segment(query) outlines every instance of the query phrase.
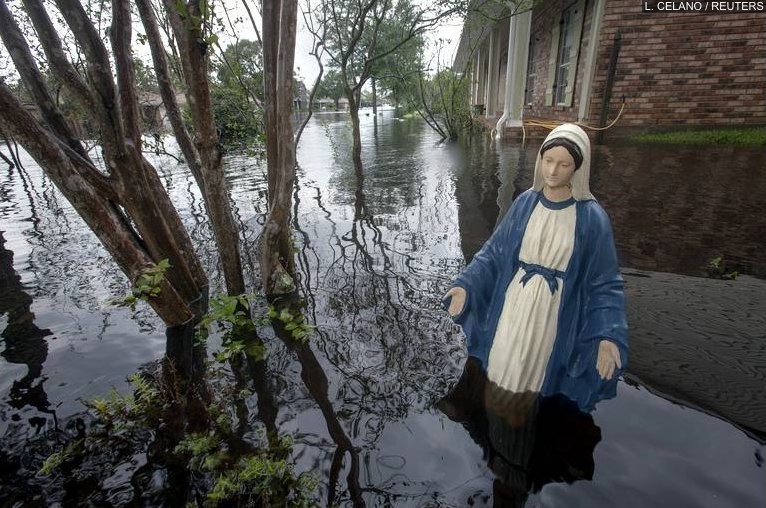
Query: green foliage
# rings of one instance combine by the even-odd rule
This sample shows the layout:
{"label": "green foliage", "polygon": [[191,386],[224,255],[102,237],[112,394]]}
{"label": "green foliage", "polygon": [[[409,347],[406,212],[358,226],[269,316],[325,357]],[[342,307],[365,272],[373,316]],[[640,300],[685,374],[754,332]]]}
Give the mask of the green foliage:
{"label": "green foliage", "polygon": [[766,129],[758,128],[745,128],[741,129],[728,129],[712,130],[690,131],[680,131],[661,133],[655,133],[638,135],[633,138],[635,141],[673,144],[710,145],[753,146],[766,146]]}
{"label": "green foliage", "polygon": [[400,0],[393,2],[377,2],[367,13],[361,12],[366,8],[363,4],[350,0],[337,0],[330,4],[326,2],[321,5],[328,23],[334,25],[328,30],[325,45],[331,61],[344,68],[336,68],[343,88],[361,90],[371,77],[380,80],[381,92],[387,91],[392,94],[395,101],[402,102],[406,87],[402,88],[402,81],[416,69],[420,70],[422,60],[423,32],[445,13],[437,3],[416,5],[412,0]]}
{"label": "green foliage", "polygon": [[132,423],[139,415],[142,419],[159,411],[159,393],[156,388],[139,374],[136,373],[130,376],[129,380],[133,388],[133,393],[122,395],[114,389],[110,390],[106,398],[98,397],[82,402],[85,406],[94,411],[97,417],[109,428],[113,427],[121,430]]}
{"label": "green foliage", "polygon": [[305,473],[295,477],[292,465],[284,459],[277,458],[267,452],[243,457],[233,466],[217,477],[212,489],[208,494],[206,506],[218,506],[224,502],[243,497],[252,502],[251,496],[257,495],[266,506],[307,507],[316,505],[314,497],[318,484],[316,477]]}
{"label": "green foliage", "polygon": [[214,324],[224,329],[222,340],[223,349],[214,353],[216,360],[222,363],[228,361],[233,357],[243,353],[257,360],[265,358],[267,354],[267,349],[255,335],[255,325],[250,316],[250,304],[258,297],[253,294],[245,294],[236,296],[219,295],[211,300],[209,304],[209,311],[203,318],[198,326],[197,339],[203,340],[208,327]]}
{"label": "green foliage", "polygon": [[315,96],[316,99],[331,98],[335,103],[337,108],[339,99],[345,96],[345,85],[341,74],[338,69],[330,68],[324,73],[320,82],[319,88]]}
{"label": "green foliage", "polygon": [[189,454],[193,457],[199,457],[216,449],[221,445],[220,441],[216,436],[207,434],[190,434],[183,439],[175,448],[175,453],[182,454]]}
{"label": "green foliage", "polygon": [[210,299],[209,306],[209,311],[202,319],[200,323],[200,327],[207,327],[215,323],[223,324],[227,323],[239,329],[246,329],[252,327],[253,324],[248,314],[248,310],[252,301],[258,298],[255,294],[245,294],[234,296],[222,294]]}
{"label": "green foliage", "polygon": [[269,319],[280,322],[286,331],[290,333],[292,339],[302,343],[307,343],[313,331],[316,327],[307,323],[304,315],[300,311],[292,310],[288,307],[284,307],[279,310],[270,304],[268,312]]}
{"label": "green foliage", "polygon": [[265,142],[264,137],[263,111],[259,105],[264,98],[262,63],[262,52],[261,45],[255,41],[244,39],[228,46],[218,54],[218,60],[213,68],[215,79],[211,83],[214,119],[219,131],[219,139],[223,146],[231,150],[242,151],[252,151],[262,147]]}
{"label": "green foliage", "polygon": [[224,447],[221,438],[214,433],[208,434],[195,433],[187,436],[174,448],[174,454],[189,456],[189,467],[194,470],[201,470],[207,472],[212,472],[222,467],[228,458],[228,454]]}
{"label": "green foliage", "polygon": [[165,278],[165,273],[171,266],[168,259],[162,259],[158,264],[153,264],[141,272],[132,289],[131,295],[126,296],[121,300],[112,301],[112,303],[123,306],[129,306],[131,310],[135,310],[136,303],[140,300],[147,301],[161,294],[161,285]]}
{"label": "green foliage", "polygon": [[[133,63],[135,78],[135,84],[138,90],[142,92],[159,92],[159,87],[156,79],[156,75],[153,67],[144,63],[141,59],[134,57],[133,59]],[[146,36],[138,33],[139,42],[144,45]]]}
{"label": "green foliage", "polygon": [[730,270],[727,266],[727,264],[722,256],[716,256],[710,260],[706,266],[708,277],[723,280],[735,280],[739,274],[737,270]]}
{"label": "green foliage", "polygon": [[43,476],[50,476],[66,461],[74,458],[82,452],[84,444],[83,439],[77,439],[69,443],[61,450],[50,455],[43,463],[38,473]]}
{"label": "green foliage", "polygon": [[212,432],[192,434],[183,439],[176,447],[174,452],[187,458],[190,468],[216,476],[213,485],[207,495],[206,506],[217,506],[228,501],[248,505],[259,499],[266,506],[313,506],[312,500],[317,488],[317,481],[314,476],[305,474],[295,477],[292,465],[286,462],[291,453],[293,442],[291,436],[281,436],[272,449],[261,449],[234,458],[221,435],[229,432],[230,428],[219,427]]}
{"label": "green foliage", "polygon": [[[205,506],[216,506],[229,503],[234,506],[286,506],[293,507],[316,506],[315,495],[318,481],[312,474],[295,475],[293,466],[289,461],[292,451],[293,439],[289,436],[281,436],[275,443],[259,448],[243,441],[232,432],[229,406],[233,398],[229,390],[211,390],[212,399],[204,412],[196,415],[196,419],[202,418],[208,429],[185,435],[168,453],[170,460],[185,464],[191,478],[198,481],[203,493],[207,490]],[[179,396],[177,391],[152,382],[150,378],[135,373],[130,379],[134,394],[122,396],[113,391],[105,398],[98,398],[84,403],[95,412],[96,423],[87,434],[72,441],[46,459],[40,467],[40,475],[50,475],[60,469],[63,473],[62,465],[74,461],[83,461],[90,454],[99,454],[97,462],[104,465],[104,458],[109,468],[109,458],[124,461],[125,455],[111,457],[108,450],[121,449],[130,457],[136,453],[135,446],[147,445],[146,434],[163,433],[163,426],[174,419]],[[195,427],[200,428],[200,421],[195,421]],[[99,429],[108,429],[105,434]]]}
{"label": "green foliage", "polygon": [[261,45],[256,41],[242,39],[226,47],[220,56],[221,61],[216,68],[216,75],[218,83],[223,87],[229,89],[241,88],[246,95],[254,96],[261,100],[264,96],[263,89],[262,54]]}
{"label": "green foliage", "polygon": [[434,76],[430,78],[421,77],[418,86],[418,96],[411,104],[413,109],[419,112],[431,128],[440,133],[444,139],[454,140],[458,138],[460,133],[471,126],[471,118],[469,106],[469,82],[465,75],[456,72],[451,69],[443,69]]}
{"label": "green foliage", "polygon": [[213,107],[214,122],[218,129],[220,144],[232,151],[239,151],[252,152],[263,146],[265,142],[265,130],[263,124],[263,111],[240,89],[227,87],[214,84],[211,88]]}
{"label": "green foliage", "polygon": [[[375,58],[371,65],[371,75],[377,79],[378,95],[387,95],[390,101],[397,105],[407,105],[417,94],[417,82],[419,74],[425,71],[428,65],[423,59],[426,49],[426,42],[423,34],[418,33],[391,53],[379,58]],[[416,12],[409,1],[400,1],[396,5],[392,16],[380,26],[378,38],[382,41],[378,43],[377,55],[383,55],[407,37],[407,32],[414,21],[411,16]]]}
{"label": "green foliage", "polygon": [[[140,427],[146,426],[148,422],[156,422],[160,411],[164,403],[159,390],[148,380],[139,373],[135,373],[128,378],[133,389],[133,393],[122,395],[113,389],[104,397],[96,397],[90,400],[81,401],[85,406],[93,412],[101,426],[106,431],[105,435],[107,440],[113,435],[129,433]],[[64,462],[82,455],[88,450],[93,443],[101,443],[103,436],[95,435],[76,439],[69,443],[61,450],[50,455],[44,462],[40,470],[40,474],[49,475],[61,466]]]}

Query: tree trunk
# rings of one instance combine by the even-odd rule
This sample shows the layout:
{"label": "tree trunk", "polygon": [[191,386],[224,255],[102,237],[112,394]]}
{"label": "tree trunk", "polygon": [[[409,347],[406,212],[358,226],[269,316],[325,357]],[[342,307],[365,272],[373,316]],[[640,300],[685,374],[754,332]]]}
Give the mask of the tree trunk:
{"label": "tree trunk", "polygon": [[362,167],[361,150],[360,119],[359,121],[359,95],[353,90],[348,89],[346,94],[349,102],[349,111],[352,122],[352,133],[353,139],[352,156],[355,167],[357,170]]}
{"label": "tree trunk", "polygon": [[[177,41],[181,63],[189,97],[189,104],[195,132],[193,143],[196,153],[184,153],[185,158],[198,170],[194,175],[201,189],[219,253],[227,290],[230,295],[243,294],[245,289],[239,246],[239,230],[232,213],[222,163],[222,152],[219,145],[217,132],[214,120],[208,76],[208,64],[209,44],[204,38],[204,21],[200,0],[189,0],[180,13],[176,0],[165,0],[165,9]],[[180,132],[182,125],[172,124],[177,137],[188,137],[188,133]],[[152,22],[151,12],[141,13],[145,25]],[[164,50],[159,44],[150,44],[153,54]],[[182,144],[186,151],[191,151],[187,144]]]}
{"label": "tree trunk", "polygon": [[[116,205],[79,175],[79,170],[61,147],[60,143],[27,112],[13,96],[5,84],[0,83],[0,118],[11,135],[18,139],[86,222],[131,281],[135,281],[140,276],[143,269],[158,261],[150,256],[142,239],[130,226],[129,222]],[[161,284],[161,294],[148,300],[150,304],[167,325],[178,325],[186,322],[194,317],[194,312],[170,281],[170,272],[175,270],[171,268],[166,280]],[[188,281],[188,285],[193,285],[194,281]]]}
{"label": "tree trunk", "polygon": [[263,47],[267,137],[267,161],[269,210],[262,236],[260,263],[265,293],[270,297],[295,291],[295,265],[289,224],[295,175],[295,148],[292,125],[293,85],[293,70],[297,16],[297,0],[281,0],[263,3]]}
{"label": "tree trunk", "polygon": [[372,105],[373,111],[373,115],[377,116],[377,100],[376,81],[375,77],[371,77],[372,91],[372,99],[373,103]]}
{"label": "tree trunk", "polygon": [[62,14],[87,57],[88,84],[67,60],[59,37],[40,0],[25,0],[25,6],[44,50],[51,69],[85,110],[92,114],[98,124],[108,175],[97,169],[66,123],[59,120],[61,114],[51,97],[26,41],[4,0],[0,0],[0,34],[26,86],[34,91],[34,99],[43,112],[41,121],[27,112],[6,86],[0,82],[0,118],[11,135],[18,139],[82,217],[131,281],[136,281],[144,270],[163,259],[168,259],[172,267],[166,272],[159,296],[149,298],[149,303],[167,325],[177,325],[191,321],[202,312],[196,304],[207,291],[207,280],[193,249],[192,243],[155,170],[142,155],[132,63],[130,56],[130,11],[119,4],[114,7],[111,35],[119,93],[112,77],[109,55],[98,33],[80,4],[73,0],[56,0]]}

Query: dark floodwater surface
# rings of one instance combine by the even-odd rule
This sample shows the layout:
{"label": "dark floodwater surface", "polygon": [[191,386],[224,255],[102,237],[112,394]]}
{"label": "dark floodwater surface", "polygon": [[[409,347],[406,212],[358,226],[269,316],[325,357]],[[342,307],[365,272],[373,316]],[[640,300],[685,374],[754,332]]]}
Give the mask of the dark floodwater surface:
{"label": "dark floodwater surface", "polygon": [[[298,471],[313,470],[319,475],[322,505],[333,491],[337,505],[398,506],[691,506],[766,507],[766,471],[763,465],[766,418],[766,227],[765,149],[683,148],[648,145],[613,145],[594,148],[593,190],[611,216],[627,286],[631,332],[631,367],[615,399],[601,403],[590,416],[571,411],[564,401],[507,401],[472,382],[461,333],[440,309],[440,295],[489,234],[515,195],[530,185],[536,146],[491,145],[478,137],[462,144],[442,145],[423,123],[396,119],[393,112],[385,112],[376,120],[362,114],[364,172],[358,176],[350,159],[351,125],[343,114],[316,115],[304,133],[300,148],[294,224],[300,271],[310,320],[318,326],[309,347],[290,348],[272,336],[266,364],[278,431],[295,436],[294,458]],[[0,480],[5,491],[26,485],[46,502],[45,483],[29,476],[24,449],[38,436],[83,410],[80,400],[128,388],[126,377],[164,354],[165,336],[161,323],[146,306],[132,311],[107,305],[108,299],[126,294],[127,282],[92,234],[31,159],[22,154],[23,169],[1,168],[0,340]],[[233,157],[226,161],[236,214],[243,228],[246,270],[252,287],[258,286],[254,245],[265,213],[264,163],[258,159]],[[156,164],[214,282],[221,288],[213,242],[198,191],[185,167],[159,157]],[[133,476],[148,460],[143,455],[91,486],[113,505],[147,504]],[[718,256],[743,275],[733,282],[703,278],[706,263]],[[260,428],[256,393],[247,400],[249,426]],[[506,403],[525,408],[517,417],[498,409]]]}

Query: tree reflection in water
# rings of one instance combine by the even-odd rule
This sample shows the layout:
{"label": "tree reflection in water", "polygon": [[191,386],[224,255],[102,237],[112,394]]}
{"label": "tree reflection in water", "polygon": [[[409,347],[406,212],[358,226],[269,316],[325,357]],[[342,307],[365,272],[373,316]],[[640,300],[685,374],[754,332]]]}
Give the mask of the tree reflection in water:
{"label": "tree reflection in water", "polygon": [[601,432],[590,415],[580,412],[575,403],[562,396],[541,398],[533,392],[517,393],[508,392],[488,380],[476,360],[469,358],[459,381],[452,391],[436,405],[451,420],[462,424],[472,438],[483,450],[485,459],[496,478],[493,485],[494,505],[498,507],[524,507],[530,492],[537,493],[548,483],[559,482],[573,483],[578,480],[592,480],[594,471],[593,451],[601,439]]}
{"label": "tree reflection in water", "polygon": [[[620,485],[629,464],[634,484],[660,501],[674,499],[669,492],[722,494],[741,480],[747,500],[763,498],[753,453],[737,429],[717,422],[674,405],[652,413],[658,399],[632,389],[596,415],[606,439],[598,445],[596,480],[562,488],[560,484],[531,495],[545,483],[590,478],[597,433],[590,419],[538,401],[510,424],[482,405],[438,405],[470,431],[470,436],[435,408],[460,374],[465,355],[462,336],[440,307],[439,296],[488,236],[516,193],[529,187],[536,150],[468,140],[462,145],[438,145],[418,124],[387,117],[376,125],[370,120],[361,169],[348,156],[344,115],[326,114],[309,123],[302,144],[293,212],[296,256],[307,321],[318,327],[308,346],[284,341],[269,326],[257,329],[270,353],[266,359],[243,358],[222,369],[208,369],[206,382],[244,396],[228,398],[234,441],[269,446],[264,436],[295,435],[294,460],[298,471],[318,471],[322,505],[462,506],[471,497],[478,504],[492,496],[486,463],[498,478],[494,487],[497,500],[558,499],[561,505],[598,503],[592,491]],[[5,232],[27,294],[35,297],[36,324],[53,329],[58,341],[31,340],[39,346],[29,362],[8,369],[3,414],[21,436],[6,434],[28,458],[30,427],[24,413],[8,404],[12,380],[22,384],[26,369],[37,377],[29,385],[48,389],[38,408],[56,407],[64,431],[73,413],[82,411],[76,399],[128,388],[123,378],[164,353],[165,337],[149,311],[130,312],[102,305],[106,299],[124,294],[127,283],[39,169],[29,163],[26,173],[11,172],[0,184],[0,194],[11,206],[0,211],[21,229]],[[760,222],[746,218],[763,209],[761,190],[766,180],[744,179],[747,163],[763,153],[715,151],[711,164],[676,159],[678,150],[614,146],[601,149],[596,192],[614,219],[619,248],[628,265],[670,272],[695,267],[713,252],[763,261]],[[762,379],[760,338],[761,281],[746,279],[724,284],[720,298],[703,291],[711,281],[654,273],[630,278],[635,352],[631,368],[639,377],[676,372],[668,392],[716,395],[753,421],[759,421],[757,385]],[[116,476],[92,476],[108,480],[105,495],[128,493],[156,506],[171,498],[170,484],[188,493],[190,483],[183,464],[168,463],[161,451],[174,445],[166,432],[147,440],[150,452],[135,457],[137,471],[128,470],[129,456]],[[217,257],[199,196],[183,166],[158,164],[211,277],[212,293],[218,292]],[[262,226],[265,186],[257,159],[228,156],[227,171],[249,255]],[[688,180],[681,168],[693,170],[693,189],[708,181],[706,194],[713,206],[699,206],[675,189]],[[673,475],[653,476],[651,467],[632,467],[671,456],[683,458]],[[703,174],[725,165],[733,191]],[[254,262],[245,260],[254,293],[260,291]],[[544,463],[547,442],[560,464]],[[676,178],[661,171],[663,165],[680,168]],[[24,483],[6,473],[4,486]],[[188,363],[188,342],[182,341],[179,350]],[[99,483],[72,487],[98,491]],[[619,419],[630,412],[633,428]],[[108,323],[103,342],[94,340]]]}
{"label": "tree reflection in water", "polygon": [[[45,379],[42,375],[42,369],[48,353],[48,346],[44,338],[52,333],[47,329],[40,329],[35,323],[35,314],[31,311],[32,297],[25,292],[19,276],[13,269],[13,253],[5,248],[5,240],[0,230],[0,315],[7,314],[7,324],[1,335],[5,347],[1,354],[9,363],[27,366],[28,371],[22,378],[14,381],[11,387],[9,404],[16,409],[21,409],[26,406],[31,406],[43,413],[51,414],[56,419],[55,412],[50,409],[50,402],[43,386]],[[38,429],[44,425],[45,421],[39,422]]]}

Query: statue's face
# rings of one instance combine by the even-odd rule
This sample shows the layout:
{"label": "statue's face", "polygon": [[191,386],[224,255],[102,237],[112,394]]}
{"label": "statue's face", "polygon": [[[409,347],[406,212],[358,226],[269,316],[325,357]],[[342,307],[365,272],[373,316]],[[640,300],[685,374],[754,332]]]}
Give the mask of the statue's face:
{"label": "statue's face", "polygon": [[556,146],[546,151],[542,155],[542,171],[546,186],[552,189],[556,189],[569,186],[575,171],[575,163],[573,157],[564,147]]}

